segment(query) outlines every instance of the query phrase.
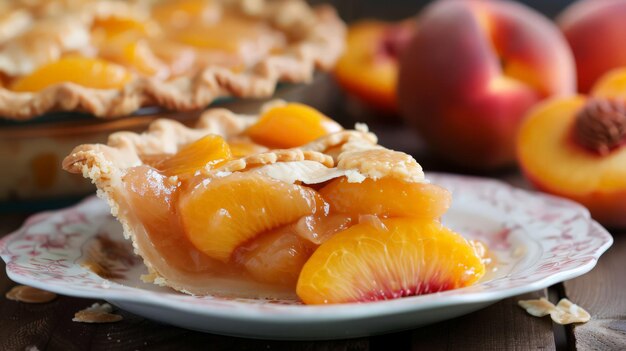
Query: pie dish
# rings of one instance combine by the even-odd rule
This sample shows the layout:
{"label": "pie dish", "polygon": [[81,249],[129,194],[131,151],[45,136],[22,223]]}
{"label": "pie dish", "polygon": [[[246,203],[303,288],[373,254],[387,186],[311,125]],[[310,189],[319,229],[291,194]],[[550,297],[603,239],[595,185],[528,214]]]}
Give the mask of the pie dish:
{"label": "pie dish", "polygon": [[[454,200],[449,210],[441,219],[444,224],[470,238],[484,241],[495,256],[496,268],[473,286],[444,292],[371,303],[332,305],[303,305],[293,299],[246,299],[211,295],[199,297],[178,293],[170,289],[142,282],[139,277],[146,272],[145,265],[132,254],[130,242],[124,239],[122,226],[110,213],[109,205],[93,196],[70,208],[37,214],[28,219],[19,230],[0,239],[0,255],[5,262],[8,276],[13,281],[70,296],[105,300],[127,311],[160,322],[205,332],[267,339],[330,339],[357,337],[409,329],[466,314],[509,297],[546,288],[559,282],[577,277],[591,270],[613,241],[608,232],[591,219],[587,210],[578,203],[536,192],[530,192],[490,179],[443,174],[426,173],[428,178],[453,192]],[[107,276],[98,275],[84,263],[94,261],[89,253],[104,239],[124,247]]]}
{"label": "pie dish", "polygon": [[130,1],[108,0],[43,0],[23,2],[2,2],[0,8],[0,116],[16,120],[26,120],[54,110],[87,112],[99,117],[113,117],[127,115],[144,106],[157,106],[171,110],[189,110],[203,108],[219,97],[226,96],[259,98],[272,96],[278,82],[308,82],[316,69],[329,70],[343,49],[344,25],[330,6],[312,7],[299,0],[262,1],[236,0],[142,0]]}
{"label": "pie dish", "polygon": [[447,190],[427,181],[419,164],[408,154],[383,148],[363,124],[352,130],[343,130],[339,124],[307,105],[275,101],[265,106],[259,116],[236,115],[222,108],[206,111],[195,127],[189,128],[173,120],[158,120],[144,133],[119,132],[111,135],[106,144],[79,145],[63,162],[64,169],[91,179],[98,188],[98,194],[106,199],[149,271],[143,280],[195,295],[221,295],[257,298],[298,297],[307,304],[318,304],[374,301],[442,291],[472,285],[484,275],[489,258],[482,243],[467,240],[443,226],[439,219],[449,208],[451,195]]}

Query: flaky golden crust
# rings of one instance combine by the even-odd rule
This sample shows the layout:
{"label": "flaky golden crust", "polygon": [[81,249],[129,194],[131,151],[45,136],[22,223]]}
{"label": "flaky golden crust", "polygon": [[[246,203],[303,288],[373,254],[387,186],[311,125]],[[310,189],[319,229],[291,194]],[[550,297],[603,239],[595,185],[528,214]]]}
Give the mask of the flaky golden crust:
{"label": "flaky golden crust", "polygon": [[[292,38],[289,45],[279,53],[270,54],[260,60],[251,68],[242,72],[235,72],[225,67],[209,66],[190,76],[183,76],[167,81],[147,77],[137,76],[122,89],[109,90],[89,88],[71,83],[56,84],[38,92],[16,92],[0,86],[0,117],[16,120],[27,120],[50,111],[77,111],[89,113],[102,118],[111,118],[127,115],[145,106],[157,106],[169,110],[185,111],[204,108],[219,97],[266,98],[273,95],[278,82],[309,82],[316,70],[330,70],[343,50],[345,26],[330,6],[320,6],[314,9],[304,8],[296,1],[279,1],[265,9],[241,9],[262,18]],[[0,68],[12,69],[17,73],[21,72],[19,54],[14,60],[0,52]],[[55,46],[55,50],[60,52],[61,43]],[[250,1],[240,1],[244,4]]]}

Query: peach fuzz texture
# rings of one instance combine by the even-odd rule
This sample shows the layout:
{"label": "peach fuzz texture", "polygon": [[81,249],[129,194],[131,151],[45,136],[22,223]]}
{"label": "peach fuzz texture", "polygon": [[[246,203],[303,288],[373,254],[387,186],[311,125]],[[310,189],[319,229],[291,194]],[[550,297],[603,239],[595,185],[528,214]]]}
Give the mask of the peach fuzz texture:
{"label": "peach fuzz texture", "polygon": [[491,169],[514,164],[514,139],[523,116],[531,106],[546,97],[572,94],[575,90],[575,71],[572,55],[563,36],[551,22],[538,13],[522,5],[508,1],[478,1],[440,0],[427,7],[418,19],[419,29],[401,56],[398,89],[399,111],[417,130],[434,152],[451,162],[476,169]]}

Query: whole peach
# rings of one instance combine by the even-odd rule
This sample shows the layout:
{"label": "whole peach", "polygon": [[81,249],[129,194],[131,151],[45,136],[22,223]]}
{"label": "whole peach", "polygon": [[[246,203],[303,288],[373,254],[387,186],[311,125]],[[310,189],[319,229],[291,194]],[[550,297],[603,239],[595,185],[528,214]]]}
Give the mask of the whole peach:
{"label": "whole peach", "polygon": [[398,102],[401,115],[413,124],[432,150],[443,158],[462,166],[485,170],[509,165],[514,162],[514,139],[520,123],[526,111],[537,102],[549,96],[572,94],[575,90],[575,71],[572,55],[562,34],[549,20],[531,9],[512,1],[456,0],[442,0],[431,3],[418,18],[419,29],[401,55],[398,85]]}
{"label": "whole peach", "polygon": [[558,17],[557,21],[572,49],[576,63],[578,82],[578,88],[580,92],[587,93],[597,79],[609,70],[626,65],[626,42],[623,38],[626,34],[626,0],[585,0],[576,2],[570,6]]}

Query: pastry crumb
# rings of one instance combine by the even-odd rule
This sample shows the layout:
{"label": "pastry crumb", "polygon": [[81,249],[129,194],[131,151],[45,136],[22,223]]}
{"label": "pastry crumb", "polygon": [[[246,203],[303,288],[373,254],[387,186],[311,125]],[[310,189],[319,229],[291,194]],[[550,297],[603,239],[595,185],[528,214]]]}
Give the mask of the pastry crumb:
{"label": "pastry crumb", "polygon": [[117,322],[123,319],[123,316],[111,313],[113,309],[111,305],[107,303],[102,304],[94,303],[93,305],[76,313],[72,321],[76,322],[87,323],[108,323]]}
{"label": "pastry crumb", "polygon": [[537,317],[542,317],[550,314],[552,310],[556,307],[550,302],[546,299],[542,297],[543,298],[532,300],[522,300],[518,301],[518,305],[525,309],[530,315]]}
{"label": "pastry crumb", "polygon": [[560,300],[556,306],[556,309],[551,313],[551,317],[554,322],[562,325],[576,323],[584,323],[588,322],[591,318],[590,314],[585,310],[579,306],[573,303],[569,300],[564,298]]}
{"label": "pastry crumb", "polygon": [[369,128],[367,124],[363,123],[355,123],[354,129],[358,131],[363,133],[367,133],[369,132]]}
{"label": "pastry crumb", "polygon": [[591,318],[590,314],[584,309],[565,298],[561,299],[556,306],[543,297],[539,299],[531,300],[522,300],[518,301],[518,305],[523,308],[531,315],[538,317],[549,315],[555,323],[563,325],[575,323],[583,323],[588,322]]}
{"label": "pastry crumb", "polygon": [[56,294],[51,292],[24,285],[19,285],[14,287],[5,294],[5,297],[10,300],[28,303],[46,303],[54,300],[57,296]]}

